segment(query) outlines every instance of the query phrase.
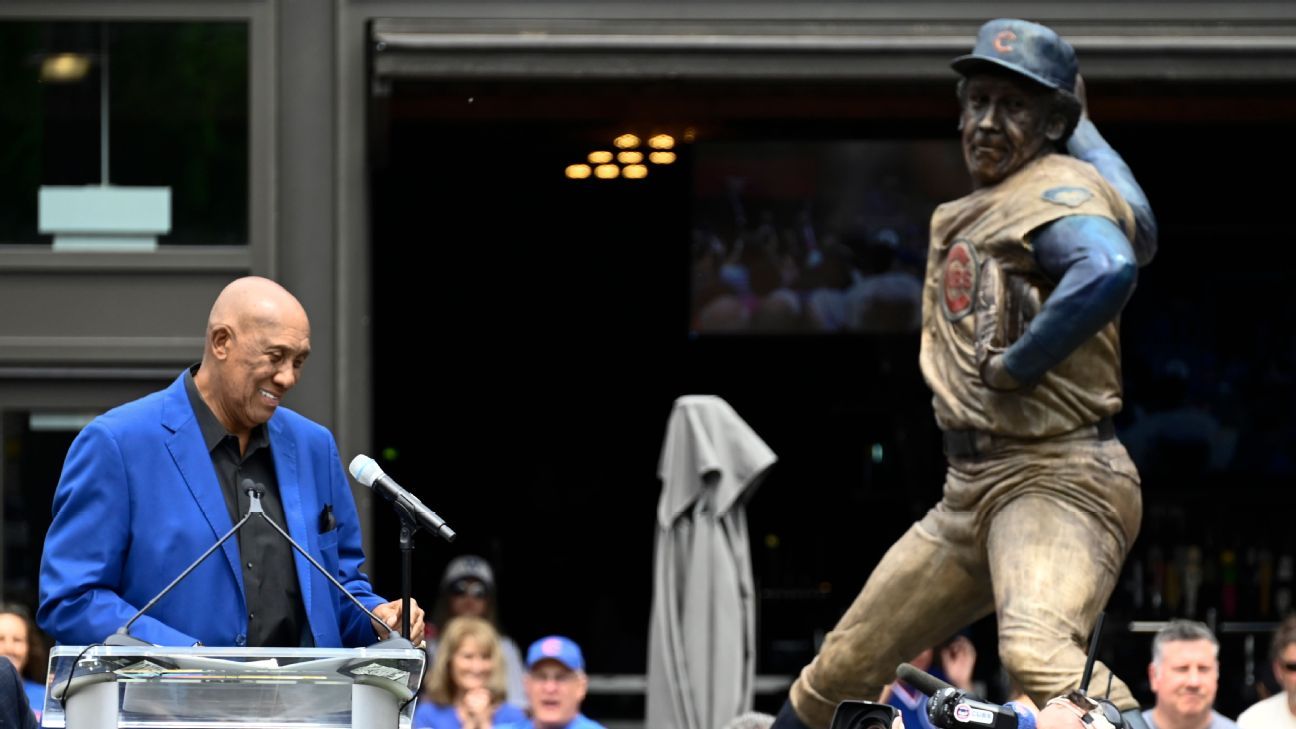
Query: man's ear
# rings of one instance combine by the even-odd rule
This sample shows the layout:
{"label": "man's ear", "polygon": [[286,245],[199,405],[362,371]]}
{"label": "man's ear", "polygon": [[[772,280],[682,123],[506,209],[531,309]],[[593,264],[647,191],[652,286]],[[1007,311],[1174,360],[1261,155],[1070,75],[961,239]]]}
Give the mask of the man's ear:
{"label": "man's ear", "polygon": [[583,701],[587,694],[588,688],[588,675],[583,671],[579,671],[577,675],[579,697],[579,701]]}
{"label": "man's ear", "polygon": [[214,356],[219,360],[223,360],[228,357],[234,337],[232,330],[226,325],[214,325],[208,333],[208,345]]}
{"label": "man's ear", "polygon": [[1065,117],[1059,113],[1051,113],[1048,117],[1045,126],[1044,132],[1047,139],[1055,144],[1063,141],[1063,135],[1067,126]]}

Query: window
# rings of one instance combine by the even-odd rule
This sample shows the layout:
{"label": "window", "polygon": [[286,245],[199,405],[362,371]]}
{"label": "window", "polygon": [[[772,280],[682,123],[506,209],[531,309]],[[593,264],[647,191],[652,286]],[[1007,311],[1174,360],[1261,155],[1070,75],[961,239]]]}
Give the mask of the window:
{"label": "window", "polygon": [[249,35],[247,22],[57,22],[0,21],[0,139],[0,244],[49,244],[52,236],[38,232],[38,190],[43,186],[86,186],[161,187],[170,189],[170,229],[158,237],[159,245],[245,245],[249,238]]}

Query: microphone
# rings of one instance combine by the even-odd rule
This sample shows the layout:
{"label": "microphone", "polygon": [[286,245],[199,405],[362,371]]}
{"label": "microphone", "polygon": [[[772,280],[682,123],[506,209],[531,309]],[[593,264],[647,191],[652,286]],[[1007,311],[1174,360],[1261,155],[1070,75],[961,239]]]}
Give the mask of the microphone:
{"label": "microphone", "polygon": [[923,693],[931,696],[943,689],[954,689],[952,685],[921,670],[909,663],[905,662],[897,666],[896,673],[897,678],[914,687]]}
{"label": "microphone", "polygon": [[355,457],[348,467],[352,476],[363,485],[370,488],[392,503],[416,524],[437,534],[449,542],[455,540],[456,534],[444,520],[422,503],[419,499],[399,485],[384,472],[375,460],[361,453]]}
{"label": "microphone", "polygon": [[[248,512],[224,535],[195,560],[112,635],[105,639],[104,644],[120,646],[148,646],[155,645],[130,635],[129,630],[132,625],[244,526],[253,515],[258,515],[277,532],[318,571],[377,624],[385,624],[353,595],[325,568],[321,565],[281,527],[267,516],[262,508],[260,499],[266,492],[266,487],[245,477],[240,484],[240,489],[249,495],[250,502]],[[393,630],[388,641],[400,636]]]}
{"label": "microphone", "polygon": [[897,666],[896,675],[900,679],[928,695],[927,714],[932,725],[941,729],[971,729],[976,726],[989,727],[993,729],[1036,729],[1035,715],[1028,709],[1014,702],[998,705],[983,701],[966,691],[957,688],[907,663]]}

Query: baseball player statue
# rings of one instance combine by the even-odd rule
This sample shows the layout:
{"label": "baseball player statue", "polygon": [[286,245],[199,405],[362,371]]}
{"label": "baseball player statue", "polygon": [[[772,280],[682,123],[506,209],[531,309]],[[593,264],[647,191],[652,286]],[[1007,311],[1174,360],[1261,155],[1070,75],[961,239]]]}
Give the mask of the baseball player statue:
{"label": "baseball player statue", "polygon": [[[1128,168],[1085,116],[1075,51],[1047,26],[1001,18],[982,25],[972,52],[956,59],[962,149],[975,190],[937,208],[932,217],[924,295],[920,363],[943,435],[948,465],[942,500],[884,555],[856,599],[796,681],[775,726],[827,729],[838,703],[847,699],[875,700],[899,664],[985,615],[997,614],[1000,660],[1039,706],[1077,687],[1085,664],[1085,640],[1118,579],[1124,557],[1136,536],[1141,516],[1139,477],[1111,424],[1122,403],[1118,316],[1133,291],[1138,267],[1152,258],[1157,228],[1146,199]],[[1127,686],[1117,678],[1112,684],[1110,699],[1122,711],[1138,708]],[[1091,682],[1101,695],[1111,672],[1099,662]]]}

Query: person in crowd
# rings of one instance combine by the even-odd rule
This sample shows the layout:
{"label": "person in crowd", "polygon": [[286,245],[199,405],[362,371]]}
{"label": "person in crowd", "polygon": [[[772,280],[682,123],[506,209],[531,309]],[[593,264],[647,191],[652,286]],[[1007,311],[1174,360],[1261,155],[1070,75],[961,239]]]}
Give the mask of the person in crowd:
{"label": "person in crowd", "polygon": [[901,241],[899,234],[891,227],[875,231],[850,231],[843,242],[852,250],[857,265],[853,283],[846,292],[845,301],[847,328],[853,331],[881,334],[893,334],[917,331],[921,324],[922,298],[922,281],[915,275],[898,267],[897,262]]}
{"label": "person in crowd", "polygon": [[[934,648],[926,649],[908,662],[912,665],[962,690],[971,690],[976,657],[975,646],[965,634],[959,633]],[[909,729],[933,729],[927,714],[928,695],[898,679],[885,690],[881,701],[899,710],[905,726]]]}
{"label": "person in crowd", "polygon": [[45,701],[46,685],[45,681],[48,658],[44,643],[28,609],[16,603],[0,604],[0,654],[8,658],[20,676],[30,705],[37,718],[41,716]]}
{"label": "person in crowd", "polygon": [[437,599],[433,606],[426,633],[429,664],[434,660],[439,642],[438,630],[454,618],[464,616],[481,618],[489,621],[498,634],[505,672],[507,701],[521,707],[526,707],[526,697],[523,685],[523,662],[519,646],[501,630],[498,616],[497,585],[492,566],[483,558],[476,555],[463,555],[453,559],[447,566],[441,579]]}
{"label": "person in crowd", "polygon": [[1253,705],[1239,715],[1237,722],[1240,729],[1296,729],[1296,614],[1291,614],[1284,619],[1275,633],[1271,645],[1271,656],[1273,673],[1282,690],[1276,694]]}
{"label": "person in crowd", "polygon": [[1207,626],[1196,621],[1174,620],[1156,634],[1152,647],[1152,659],[1148,668],[1149,682],[1156,699],[1154,707],[1142,713],[1149,729],[1236,729],[1236,723],[1213,710],[1219,681],[1218,640]]}
{"label": "person in crowd", "polygon": [[530,716],[507,726],[506,729],[605,729],[602,725],[581,714],[581,705],[588,691],[588,682],[583,654],[579,646],[569,638],[555,635],[536,640],[527,650],[527,671],[524,682],[530,706]]}
{"label": "person in crowd", "polygon": [[413,720],[413,729],[490,729],[495,726],[525,719],[523,710],[505,701],[505,676],[498,634],[485,618],[465,616],[452,619],[440,636],[439,646],[424,684],[425,700],[418,705]]}
{"label": "person in crowd", "polygon": [[[260,486],[263,512],[288,532],[382,623],[378,623],[339,591],[262,519],[254,519],[131,626],[130,635],[145,642],[174,646],[364,646],[401,624],[401,601],[386,601],[374,593],[360,566],[364,560],[359,517],[334,438],[326,429],[281,405],[298,381],[311,348],[309,318],[299,301],[280,284],[254,275],[235,280],[222,290],[209,313],[201,362],[183,371],[168,388],[101,414],[79,433],[69,450],[53,500],[53,517],[42,552],[38,622],[57,642],[72,645],[98,644],[119,630],[250,510],[250,495],[241,484],[249,480]],[[411,634],[423,635],[423,611],[412,602]]]}
{"label": "person in crowd", "polygon": [[23,688],[21,679],[13,665],[7,661],[0,661],[0,729],[36,729],[40,726]]}

